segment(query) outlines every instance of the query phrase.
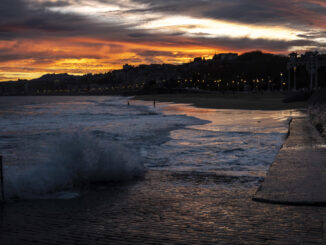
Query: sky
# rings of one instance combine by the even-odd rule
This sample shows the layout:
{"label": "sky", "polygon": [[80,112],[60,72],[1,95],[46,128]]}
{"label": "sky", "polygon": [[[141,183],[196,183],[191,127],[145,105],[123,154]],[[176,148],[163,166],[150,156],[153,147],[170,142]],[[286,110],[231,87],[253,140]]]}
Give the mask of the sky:
{"label": "sky", "polygon": [[185,63],[198,56],[210,57],[216,53],[227,52],[241,53],[256,50],[286,55],[292,51],[303,52],[309,50],[317,50],[322,53],[326,53],[326,0],[134,0],[0,0],[0,81],[35,78],[47,73],[67,73],[79,75],[90,73],[101,73],[120,68],[127,63],[132,65],[158,63],[167,63],[176,64]]}

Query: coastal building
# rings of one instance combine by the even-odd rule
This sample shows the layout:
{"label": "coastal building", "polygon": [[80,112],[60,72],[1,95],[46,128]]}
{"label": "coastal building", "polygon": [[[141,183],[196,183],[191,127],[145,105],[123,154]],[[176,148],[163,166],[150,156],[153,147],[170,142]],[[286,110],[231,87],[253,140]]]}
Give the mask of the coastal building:
{"label": "coastal building", "polygon": [[135,67],[133,66],[128,64],[124,64],[126,65],[123,65],[123,70],[127,70],[127,71],[132,69]]}
{"label": "coastal building", "polygon": [[238,59],[238,54],[236,53],[222,53],[218,54],[215,54],[213,58],[214,62],[215,61],[232,62]]}
{"label": "coastal building", "polygon": [[[319,68],[324,67],[326,67],[326,60],[320,59],[320,56],[319,56],[317,51],[313,52],[308,51],[310,52],[306,52],[299,57],[297,53],[294,52],[289,54],[289,62],[287,63],[288,75],[288,87],[289,91],[292,87],[293,90],[297,90],[297,69],[300,65],[301,66],[305,67],[310,77],[309,90],[313,90],[318,88],[318,74]],[[293,80],[292,82],[292,78],[293,76]]]}

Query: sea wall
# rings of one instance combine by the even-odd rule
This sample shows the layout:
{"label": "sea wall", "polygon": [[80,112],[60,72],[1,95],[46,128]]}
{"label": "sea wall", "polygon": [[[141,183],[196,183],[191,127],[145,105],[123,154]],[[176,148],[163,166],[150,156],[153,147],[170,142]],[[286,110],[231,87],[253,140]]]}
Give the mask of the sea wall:
{"label": "sea wall", "polygon": [[309,116],[312,123],[320,133],[322,137],[326,139],[326,88],[320,90],[315,92],[310,99],[309,108]]}
{"label": "sea wall", "polygon": [[309,115],[293,118],[289,130],[289,135],[272,164],[266,176],[264,181],[258,189],[253,198],[254,201],[258,201],[281,204],[304,205],[326,205],[326,148],[325,141],[316,129],[310,122]]}

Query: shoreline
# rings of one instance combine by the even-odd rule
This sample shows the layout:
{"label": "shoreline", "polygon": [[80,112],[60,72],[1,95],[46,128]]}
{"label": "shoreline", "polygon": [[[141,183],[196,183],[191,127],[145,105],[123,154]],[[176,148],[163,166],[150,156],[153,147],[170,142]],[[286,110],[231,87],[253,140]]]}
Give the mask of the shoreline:
{"label": "shoreline", "polygon": [[303,101],[287,103],[283,103],[282,100],[286,97],[280,93],[267,93],[259,94],[261,93],[252,94],[254,93],[242,94],[217,94],[195,93],[188,93],[186,94],[167,94],[145,95],[137,95],[132,98],[134,100],[155,101],[158,102],[169,102],[187,104],[201,108],[214,109],[229,109],[252,110],[278,110],[301,109],[307,109],[308,105],[308,101]]}
{"label": "shoreline", "polygon": [[[300,206],[326,206],[326,193],[323,188],[326,183],[323,177],[323,173],[326,173],[326,168],[323,163],[326,159],[325,141],[320,133],[309,119],[309,112],[307,107],[305,113],[299,116],[290,117],[288,128],[287,136],[277,154],[267,170],[265,179],[258,188],[252,198],[253,201],[273,204],[278,204]],[[203,98],[198,99],[185,96],[181,96],[159,95],[155,97],[151,94],[146,96],[137,96],[133,98],[148,101],[154,100],[159,101],[190,104],[192,106],[202,108],[256,110],[269,110],[270,107],[266,107],[266,103],[269,99],[258,98],[264,102],[259,105],[252,103],[253,96],[243,96],[233,99],[228,96],[223,96],[216,98],[209,98],[207,103],[203,103]],[[300,106],[309,103],[282,103],[287,106],[283,106],[280,98],[271,97],[277,102],[271,105],[274,110],[294,109],[299,110]],[[221,102],[232,101],[231,105],[225,106]]]}
{"label": "shoreline", "polygon": [[80,97],[97,96],[104,97],[109,96],[130,98],[130,100],[154,101],[159,102],[166,102],[184,104],[188,104],[199,108],[210,109],[227,109],[250,110],[284,110],[299,109],[307,110],[309,105],[308,101],[300,101],[284,103],[283,100],[287,97],[282,92],[267,92],[265,93],[224,93],[226,94],[218,93],[180,93],[158,94],[132,95],[110,94],[103,94],[99,95],[91,94],[69,95],[48,95],[44,96],[34,95],[30,96],[26,95],[4,96],[0,96],[0,98],[11,97],[75,97],[82,96]]}

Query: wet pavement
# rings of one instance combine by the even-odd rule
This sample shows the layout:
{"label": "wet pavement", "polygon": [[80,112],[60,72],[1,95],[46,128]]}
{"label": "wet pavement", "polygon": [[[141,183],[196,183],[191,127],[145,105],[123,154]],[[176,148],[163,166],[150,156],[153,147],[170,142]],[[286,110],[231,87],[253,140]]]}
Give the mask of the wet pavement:
{"label": "wet pavement", "polygon": [[326,144],[317,131],[311,124],[308,117],[299,117],[292,120],[289,131],[289,136],[277,156],[275,160],[271,166],[263,183],[255,195],[253,199],[262,201],[300,205],[326,205]]}
{"label": "wet pavement", "polygon": [[207,175],[198,173],[186,172],[181,174],[165,171],[148,171],[144,179],[124,184],[115,184],[108,187],[98,187],[82,194],[80,198],[67,200],[50,200],[18,201],[6,204],[1,208],[0,233],[0,244],[109,244],[323,244],[325,227],[324,220],[326,207],[292,206],[255,202],[250,199],[260,184],[260,179],[242,178],[238,180],[212,174]]}

